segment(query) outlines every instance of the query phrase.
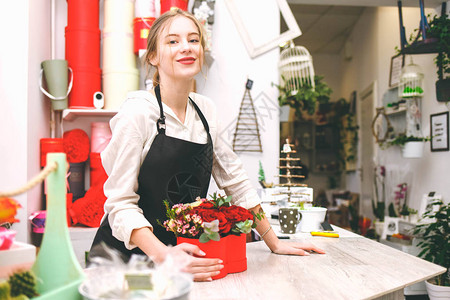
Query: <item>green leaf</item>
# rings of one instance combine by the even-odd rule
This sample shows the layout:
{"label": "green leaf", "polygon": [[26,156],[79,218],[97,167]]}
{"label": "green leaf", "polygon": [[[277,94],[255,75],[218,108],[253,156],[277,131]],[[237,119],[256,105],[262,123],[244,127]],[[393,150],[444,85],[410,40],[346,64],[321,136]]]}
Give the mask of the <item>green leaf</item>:
{"label": "green leaf", "polygon": [[199,240],[201,243],[205,243],[209,241],[210,239],[208,235],[208,233],[207,235],[204,231],[204,233],[202,233],[199,239]]}
{"label": "green leaf", "polygon": [[251,220],[247,220],[245,221],[236,223],[236,227],[238,228],[241,233],[245,233],[246,234],[250,232],[252,228],[253,224],[253,221]]}
{"label": "green leaf", "polygon": [[220,236],[219,233],[215,232],[213,232],[213,233],[209,235],[209,239],[216,241],[219,241],[220,240]]}

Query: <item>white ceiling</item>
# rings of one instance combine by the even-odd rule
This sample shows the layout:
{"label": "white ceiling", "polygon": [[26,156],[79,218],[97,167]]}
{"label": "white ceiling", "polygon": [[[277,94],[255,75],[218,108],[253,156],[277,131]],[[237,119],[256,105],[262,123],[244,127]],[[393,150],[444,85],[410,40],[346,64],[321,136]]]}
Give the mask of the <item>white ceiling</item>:
{"label": "white ceiling", "polygon": [[[294,40],[294,44],[306,47],[311,54],[335,54],[339,53],[352,29],[366,7],[383,6],[390,6],[397,7],[397,0],[287,0],[288,3],[293,13],[302,32],[302,35]],[[402,0],[402,7],[419,7],[419,0]],[[441,5],[441,1],[437,0],[425,0],[425,7],[437,8]],[[283,23],[281,27],[282,32],[287,30]]]}

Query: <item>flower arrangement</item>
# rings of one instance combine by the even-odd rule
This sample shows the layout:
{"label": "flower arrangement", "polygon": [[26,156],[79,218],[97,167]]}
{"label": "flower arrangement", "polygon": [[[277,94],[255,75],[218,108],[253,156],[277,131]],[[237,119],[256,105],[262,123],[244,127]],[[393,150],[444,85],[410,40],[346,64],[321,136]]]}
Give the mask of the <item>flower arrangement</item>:
{"label": "flower arrangement", "polygon": [[166,213],[167,219],[163,222],[159,222],[167,231],[171,231],[178,237],[198,239],[201,243],[205,243],[211,240],[215,241],[219,241],[221,237],[229,235],[237,235],[250,233],[251,229],[256,227],[255,217],[261,220],[261,214],[255,214],[244,208],[236,205],[231,205],[231,196],[225,197],[214,193],[211,200],[197,198],[195,202],[187,204],[179,204],[169,207],[168,201],[164,201],[167,210]]}

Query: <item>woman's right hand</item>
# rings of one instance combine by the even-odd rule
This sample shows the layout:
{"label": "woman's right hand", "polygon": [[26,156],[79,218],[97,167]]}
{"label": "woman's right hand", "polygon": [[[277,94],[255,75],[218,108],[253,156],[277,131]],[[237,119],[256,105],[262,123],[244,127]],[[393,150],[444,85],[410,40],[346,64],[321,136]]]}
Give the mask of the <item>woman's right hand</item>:
{"label": "woman's right hand", "polygon": [[224,266],[223,261],[217,258],[202,258],[206,255],[199,247],[191,244],[186,243],[182,243],[175,246],[170,249],[168,254],[174,255],[178,259],[182,260],[185,265],[182,271],[190,273],[194,275],[194,281],[212,281],[212,277],[218,275],[220,271]]}

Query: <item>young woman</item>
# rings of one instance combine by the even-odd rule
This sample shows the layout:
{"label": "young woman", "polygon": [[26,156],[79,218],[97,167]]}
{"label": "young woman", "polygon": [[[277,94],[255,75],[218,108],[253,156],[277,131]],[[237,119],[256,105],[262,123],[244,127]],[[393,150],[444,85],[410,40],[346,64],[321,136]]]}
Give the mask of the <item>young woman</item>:
{"label": "young woman", "polygon": [[[232,151],[217,135],[218,118],[213,102],[203,96],[190,92],[194,76],[200,72],[204,58],[204,42],[201,25],[191,14],[181,10],[171,10],[155,20],[149,34],[145,62],[156,69],[153,79],[154,89],[150,91],[137,91],[129,93],[119,112],[110,122],[113,135],[108,147],[102,152],[102,162],[109,177],[104,186],[104,191],[107,198],[105,205],[105,215],[92,245],[104,242],[129,257],[132,253],[146,254],[156,262],[162,262],[169,252],[185,258],[188,263],[185,271],[192,272],[196,281],[210,281],[223,267],[221,260],[193,257],[205,255],[197,246],[186,244],[176,245],[176,238],[155,221],[165,219],[165,208],[161,200],[168,199],[171,204],[193,202],[198,195],[206,198],[211,174],[219,187],[232,197],[233,204],[239,205],[257,212],[261,212],[260,201],[247,176],[238,158]],[[272,230],[267,219],[262,219],[256,228],[272,252],[279,254],[310,255],[307,251],[324,252],[310,244],[288,243],[280,241]]]}

